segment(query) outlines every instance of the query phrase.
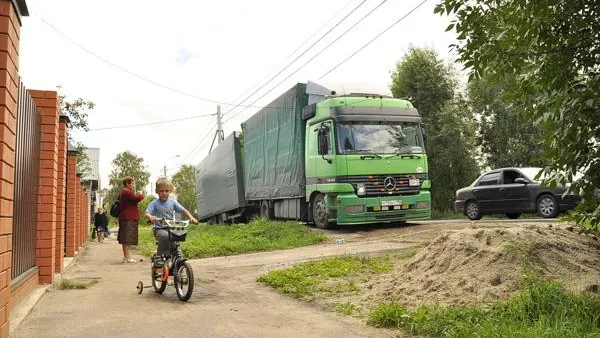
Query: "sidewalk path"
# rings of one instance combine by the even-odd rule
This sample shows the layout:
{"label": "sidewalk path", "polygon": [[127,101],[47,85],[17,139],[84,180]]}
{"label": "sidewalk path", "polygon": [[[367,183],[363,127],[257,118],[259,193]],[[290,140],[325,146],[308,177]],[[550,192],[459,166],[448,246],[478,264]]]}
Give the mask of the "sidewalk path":
{"label": "sidewalk path", "polygon": [[[136,291],[136,284],[140,279],[146,285],[150,285],[150,264],[147,258],[140,262],[141,256],[134,256],[139,262],[126,264],[121,262],[122,252],[114,237],[101,244],[97,242],[88,242],[79,259],[64,272],[62,278],[76,280],[98,280],[97,284],[83,290],[61,290],[51,287],[31,312],[11,334],[11,338],[40,337],[50,338],[79,337],[93,338],[120,337],[299,337],[393,337],[398,333],[366,326],[357,319],[321,309],[311,304],[295,300],[257,282],[256,277],[265,271],[264,263],[278,261],[282,266],[287,264],[286,258],[295,256],[293,250],[310,252],[318,257],[321,248],[330,250],[330,246],[309,247],[275,252],[234,256],[191,261],[196,281],[193,295],[188,303],[177,300],[174,288],[170,285],[162,296],[157,294],[149,287],[140,296]],[[261,257],[262,264],[250,257]]]}

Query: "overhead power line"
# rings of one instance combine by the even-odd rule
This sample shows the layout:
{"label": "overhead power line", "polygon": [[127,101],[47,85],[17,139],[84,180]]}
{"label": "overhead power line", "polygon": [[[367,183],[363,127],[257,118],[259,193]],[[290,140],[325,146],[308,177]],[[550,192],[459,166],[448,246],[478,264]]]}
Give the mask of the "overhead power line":
{"label": "overhead power line", "polygon": [[[346,6],[347,8],[353,0],[350,0],[337,13],[325,22],[322,26],[315,30],[313,34],[302,42],[296,49],[285,58],[283,62],[287,62],[290,59],[307,43],[311,40],[332,21],[336,17],[345,10]],[[248,89],[242,94],[237,97],[234,101],[237,102],[243,97],[253,90],[270,77],[272,73],[273,73],[279,69],[279,65],[270,71],[259,81],[255,85]],[[233,110],[237,107],[235,107],[230,110]],[[230,111],[226,112],[229,113]]]}
{"label": "overhead power line", "polygon": [[[253,104],[258,101],[275,89],[285,81],[295,74],[303,68],[326,50],[330,48],[334,44],[358,25],[362,22],[385,3],[388,1],[384,0],[377,5],[346,30],[342,33],[335,39],[323,48],[309,59],[303,64],[294,71],[288,75],[274,86],[258,98],[251,103]],[[243,110],[233,115],[223,122],[228,121],[243,111]]]}
{"label": "overhead power line", "polygon": [[89,131],[98,131],[107,130],[122,129],[136,127],[141,127],[155,125],[182,121],[194,119],[205,117],[213,116],[216,114],[202,114],[204,115],[199,115],[188,117],[176,119],[157,121],[145,123],[135,124],[116,126],[96,128],[90,128]]}
{"label": "overhead power line", "polygon": [[267,85],[288,68],[301,57],[307,53],[313,47],[343,22],[359,8],[367,1],[364,0],[360,3],[347,14],[317,40],[314,42],[299,55],[295,58],[282,69],[261,86],[249,95],[238,104],[233,107],[227,111],[224,115],[225,116],[233,110],[238,107],[243,103]]}
{"label": "overhead power line", "polygon": [[61,31],[42,17],[36,15],[36,17],[68,41],[83,51],[94,57],[102,62],[107,64],[133,77],[156,86],[184,96],[207,102],[224,105],[225,106],[238,106],[250,108],[262,108],[260,107],[255,107],[245,106],[229,102],[222,101],[191,94],[153,80],[134,72],[111,61],[97,54],[79,43]]}
{"label": "overhead power line", "polygon": [[342,65],[361,51],[382,35],[399,23],[409,16],[426,2],[429,0],[424,0],[416,6],[406,14],[399,19],[387,28],[381,32],[353,53],[346,58],[320,77],[318,78],[321,79],[329,74]]}
{"label": "overhead power line", "polygon": [[217,125],[215,121],[211,126],[208,131],[206,131],[202,138],[200,138],[199,142],[194,145],[190,149],[181,159],[182,162],[186,160],[192,160],[200,151],[203,147],[210,139],[209,137],[212,136],[212,133]]}

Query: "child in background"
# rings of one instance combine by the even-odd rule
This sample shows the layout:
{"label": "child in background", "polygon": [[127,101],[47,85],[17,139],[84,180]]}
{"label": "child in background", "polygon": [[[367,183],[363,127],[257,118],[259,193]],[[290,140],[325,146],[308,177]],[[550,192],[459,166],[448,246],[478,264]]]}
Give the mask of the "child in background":
{"label": "child in background", "polygon": [[[168,230],[164,229],[161,229],[161,225],[158,220],[162,218],[167,219],[174,219],[176,212],[182,213],[194,224],[198,223],[197,219],[191,215],[188,211],[175,200],[168,198],[173,189],[173,186],[167,178],[159,178],[156,183],[155,190],[159,197],[160,198],[151,202],[148,206],[145,212],[145,215],[148,220],[153,223],[153,233],[155,238],[158,242],[158,248],[157,253],[159,258],[170,256],[169,249],[169,237]],[[156,262],[159,265],[164,263],[163,259]]]}

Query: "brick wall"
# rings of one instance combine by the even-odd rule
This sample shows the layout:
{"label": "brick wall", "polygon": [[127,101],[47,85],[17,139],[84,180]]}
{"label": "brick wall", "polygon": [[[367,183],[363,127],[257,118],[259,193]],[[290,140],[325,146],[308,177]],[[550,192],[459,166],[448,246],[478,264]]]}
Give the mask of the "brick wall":
{"label": "brick wall", "polygon": [[39,169],[40,173],[38,189],[38,210],[36,244],[36,264],[39,269],[40,283],[47,284],[53,283],[55,270],[57,210],[57,200],[58,190],[57,186],[58,174],[59,123],[59,104],[57,91],[28,90],[41,117],[41,129],[40,164]]}
{"label": "brick wall", "polygon": [[0,308],[0,337],[8,337],[9,331],[8,315],[10,310],[9,304],[11,293],[10,284],[11,280],[12,242],[14,184],[17,102],[19,78],[18,79],[20,20],[11,1],[0,0],[0,258]]}
{"label": "brick wall", "polygon": [[78,187],[76,173],[76,151],[68,151],[67,156],[67,164],[66,187],[67,196],[66,201],[66,244],[65,242],[66,250],[66,257],[74,257],[75,253],[78,248],[78,243],[76,243],[76,230],[77,222],[76,220],[77,214],[76,210],[77,204],[76,196]]}
{"label": "brick wall", "polygon": [[59,119],[58,157],[57,183],[56,214],[56,229],[55,252],[55,272],[60,274],[63,270],[65,251],[65,231],[66,225],[65,214],[66,182],[67,152],[67,124],[70,120],[66,117],[62,115]]}

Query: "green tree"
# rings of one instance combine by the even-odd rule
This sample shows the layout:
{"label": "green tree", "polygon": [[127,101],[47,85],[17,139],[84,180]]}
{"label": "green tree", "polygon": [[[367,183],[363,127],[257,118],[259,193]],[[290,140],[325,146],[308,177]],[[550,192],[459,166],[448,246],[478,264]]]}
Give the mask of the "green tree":
{"label": "green tree", "polygon": [[466,104],[462,98],[455,94],[457,86],[456,73],[451,67],[443,64],[434,50],[427,48],[418,48],[412,47],[398,64],[396,69],[392,74],[392,82],[391,89],[394,97],[408,98],[419,111],[426,126],[428,143],[427,147],[429,170],[429,177],[432,183],[431,191],[432,195],[432,207],[437,210],[444,211],[452,208],[455,191],[471,183],[479,171],[475,157],[476,149],[474,141],[475,133],[474,119],[470,111],[464,108]]}
{"label": "green tree", "polygon": [[192,165],[183,165],[177,173],[173,175],[172,182],[176,190],[177,200],[180,204],[193,214],[195,214],[196,208],[196,193],[195,189],[196,185],[195,170]]}
{"label": "green tree", "polygon": [[141,190],[149,184],[150,172],[145,169],[144,163],[143,159],[128,151],[125,152],[119,153],[112,162],[112,170],[109,176],[109,187],[106,199],[109,205],[117,199],[123,187],[122,181],[125,177],[130,176],[134,178],[137,190]]}
{"label": "green tree", "polygon": [[507,79],[498,84],[484,77],[471,80],[468,86],[469,105],[477,119],[477,144],[481,150],[484,163],[487,167],[494,168],[517,166],[544,166],[541,157],[543,146],[539,141],[541,134],[540,130],[531,123],[524,117],[520,108],[508,100],[504,96]]}
{"label": "green tree", "polygon": [[[95,107],[95,103],[91,101],[80,98],[71,101],[67,100],[65,95],[61,94],[59,96],[59,101],[61,114],[69,117],[70,123],[67,128],[70,130],[78,130],[89,131],[87,120],[88,115]],[[73,139],[72,133],[68,133],[68,141],[74,145],[77,152],[76,159],[77,157],[77,167],[79,172],[86,174],[91,171],[90,163],[86,153],[82,150],[86,147],[82,143]]]}
{"label": "green tree", "polygon": [[148,195],[150,196],[145,196],[144,200],[141,201],[138,205],[138,207],[140,211],[141,221],[140,219],[140,224],[149,224],[145,221],[142,221],[146,219],[145,218],[143,215],[145,214],[145,211],[150,203],[151,202],[156,199],[156,197],[152,195]]}
{"label": "green tree", "polygon": [[551,175],[547,182],[552,185],[572,180],[579,172],[583,176],[572,185],[573,190],[581,192],[584,200],[578,209],[577,219],[598,232],[600,224],[600,160],[600,100],[598,96],[600,89],[600,7],[596,1],[514,0],[495,1],[473,0],[443,0],[436,7],[436,12],[455,16],[449,28],[456,31],[459,42],[455,47],[462,63],[471,70],[471,79],[484,74],[499,83],[505,76],[515,80],[507,90],[508,96],[519,103],[530,122],[542,131],[545,148],[543,155],[547,164],[545,169]]}

